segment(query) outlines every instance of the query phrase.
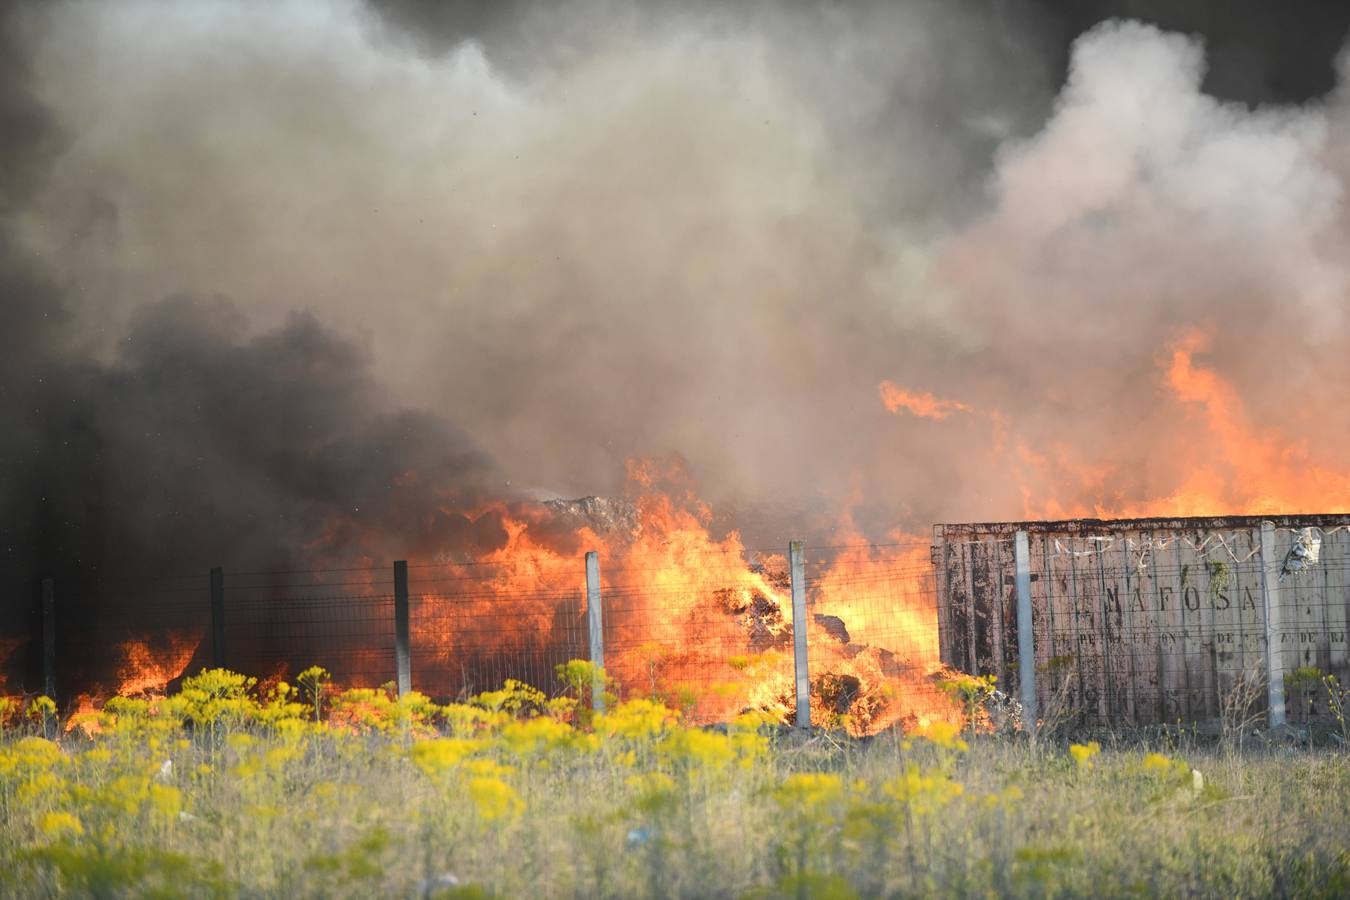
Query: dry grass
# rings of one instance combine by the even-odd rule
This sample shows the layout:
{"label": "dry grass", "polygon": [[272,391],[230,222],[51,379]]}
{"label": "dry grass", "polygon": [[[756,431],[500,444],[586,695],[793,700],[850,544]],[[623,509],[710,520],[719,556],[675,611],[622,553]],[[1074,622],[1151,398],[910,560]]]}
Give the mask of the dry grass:
{"label": "dry grass", "polygon": [[0,739],[0,896],[82,896],[694,896],[1345,896],[1350,893],[1350,856],[1344,835],[1350,756],[1340,750],[1143,744],[1101,737],[1102,746],[1039,746],[1009,737],[963,740],[954,729],[936,726],[924,736],[889,733],[869,741],[796,735],[750,716],[725,729],[684,728],[668,710],[640,700],[591,719],[574,702],[515,687],[451,708],[367,690],[318,698],[323,721],[314,723],[314,696],[291,692],[258,699],[239,677],[207,672],[174,698],[113,704],[95,738],[72,731],[53,744],[37,736],[38,723],[8,729]]}

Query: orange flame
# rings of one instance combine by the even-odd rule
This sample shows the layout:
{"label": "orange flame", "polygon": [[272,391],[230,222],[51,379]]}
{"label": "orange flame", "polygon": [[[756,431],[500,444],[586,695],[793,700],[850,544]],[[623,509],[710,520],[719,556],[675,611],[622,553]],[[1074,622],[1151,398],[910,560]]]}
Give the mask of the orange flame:
{"label": "orange flame", "polygon": [[[600,553],[606,629],[606,669],[621,697],[655,696],[700,721],[725,720],[746,709],[764,709],[788,719],[794,702],[792,601],[786,553],[750,551],[737,531],[714,534],[711,510],[693,489],[681,463],[640,460],[629,463],[628,491],[615,523],[565,520],[544,504],[492,502],[464,512],[447,499],[444,515],[483,543],[477,551],[459,541],[440,555],[446,562],[419,565],[410,578],[415,610],[411,620],[416,686],[434,693],[427,674],[477,670],[472,691],[497,688],[505,677],[528,678],[547,688],[556,685],[550,658],[527,674],[512,669],[515,660],[541,657],[540,648],[565,646],[571,656],[585,656],[584,619],[579,616],[585,581],[582,550]],[[954,710],[931,682],[939,667],[935,605],[924,541],[893,534],[894,546],[868,547],[847,518],[836,532],[845,546],[809,556],[807,630],[812,654],[813,705],[818,719],[869,734],[896,722],[954,716]],[[123,695],[159,693],[183,673],[197,652],[201,635],[174,633],[153,642],[131,641],[121,644],[115,691]],[[359,646],[342,649],[344,686],[371,687],[390,680],[389,653],[365,639]],[[327,531],[376,554],[385,536],[359,533],[357,523],[333,522]],[[73,725],[93,733],[103,692],[80,697]],[[372,598],[384,593],[370,574]]]}
{"label": "orange flame", "polygon": [[168,632],[160,646],[152,648],[148,643],[140,641],[129,641],[122,645],[123,662],[119,670],[119,685],[116,693],[123,696],[163,692],[170,682],[181,676],[196,653],[201,642],[201,636],[182,632]]}
{"label": "orange flame", "polygon": [[1024,438],[1004,443],[1005,418],[997,411],[982,413],[964,403],[910,392],[884,381],[881,386],[883,405],[891,412],[905,411],[939,420],[956,411],[985,415],[996,425],[990,447],[991,464],[1019,479],[1023,502],[1022,518],[1128,517],[1287,513],[1350,505],[1350,475],[1318,463],[1301,444],[1269,428],[1257,428],[1251,421],[1236,389],[1216,371],[1196,361],[1209,347],[1209,336],[1201,330],[1184,332],[1160,361],[1161,383],[1185,415],[1170,432],[1170,469],[1186,473],[1178,486],[1152,496],[1121,497],[1113,488],[1120,473],[1112,464],[1084,461],[1076,448],[1063,444],[1034,446]]}
{"label": "orange flame", "polygon": [[98,711],[109,696],[163,695],[171,682],[182,676],[202,643],[200,635],[184,631],[170,631],[154,642],[132,640],[119,644],[118,653],[121,660],[117,668],[117,685],[114,690],[98,689],[78,696],[65,725],[67,733],[78,728],[88,736],[100,732]]}
{"label": "orange flame", "polygon": [[961,402],[937,398],[932,393],[917,391],[909,391],[889,380],[883,380],[878,387],[883,405],[891,412],[898,414],[905,412],[923,418],[941,421],[956,413],[968,413],[974,411],[971,407]]}
{"label": "orange flame", "polygon": [[1271,430],[1259,432],[1251,423],[1236,390],[1213,370],[1195,364],[1194,357],[1208,348],[1209,338],[1200,331],[1189,332],[1173,346],[1166,374],[1167,384],[1180,402],[1201,408],[1203,424],[1212,439],[1206,443],[1217,450],[1217,459],[1193,459],[1188,479],[1179,490],[1162,502],[1170,509],[1188,513],[1227,511],[1254,514],[1313,510],[1350,503],[1350,476],[1315,463],[1304,447]]}
{"label": "orange flame", "polygon": [[[601,583],[606,625],[606,669],[622,696],[654,695],[704,721],[725,719],[751,707],[788,715],[794,695],[791,600],[785,554],[748,551],[736,530],[717,537],[710,531],[711,511],[692,489],[681,465],[643,460],[629,463],[630,524],[603,531],[584,525],[575,527],[561,544],[549,531],[554,515],[541,507],[492,503],[466,516],[471,524],[495,517],[506,537],[502,544],[445,577],[450,586],[420,592],[422,614],[413,618],[413,641],[423,665],[451,667],[486,658],[508,656],[559,639],[559,602],[579,595],[584,582],[580,549],[597,549],[602,559]],[[819,687],[837,685],[828,710],[860,734],[900,720],[951,714],[950,705],[936,694],[929,678],[939,665],[932,588],[924,583],[927,547],[907,538],[905,547],[844,550],[822,563],[810,580],[812,670]],[[887,594],[862,603],[868,590]],[[862,542],[849,525],[848,540]]]}

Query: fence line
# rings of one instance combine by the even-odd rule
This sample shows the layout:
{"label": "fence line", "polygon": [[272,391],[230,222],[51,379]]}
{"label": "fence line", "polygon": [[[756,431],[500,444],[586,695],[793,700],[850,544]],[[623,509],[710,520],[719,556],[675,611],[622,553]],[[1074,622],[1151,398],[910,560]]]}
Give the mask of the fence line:
{"label": "fence line", "polygon": [[1307,682],[1313,670],[1350,680],[1346,635],[1350,603],[1350,529],[1317,528],[1319,542],[1309,563],[1306,528],[1254,524],[1206,534],[1117,534],[1111,537],[1032,530],[937,541],[815,546],[768,551],[690,553],[658,566],[648,559],[579,556],[525,571],[497,562],[413,562],[386,566],[116,578],[48,583],[27,644],[0,635],[0,656],[34,653],[24,690],[60,695],[68,706],[83,692],[164,689],[185,673],[220,664],[263,678],[289,677],[313,663],[325,666],[340,684],[391,685],[446,700],[496,688],[509,677],[557,692],[556,666],[575,658],[602,661],[618,694],[657,696],[700,720],[721,719],[749,707],[775,708],[788,720],[874,730],[892,721],[936,714],[945,704],[938,661],[976,675],[997,675],[1000,687],[1018,696],[1030,721],[1060,694],[1084,723],[1135,724],[1214,719],[1239,681],[1259,676],[1270,721],[1299,721],[1327,712]]}
{"label": "fence line", "polygon": [[[690,554],[664,566],[620,556],[608,562],[605,580],[595,552],[546,571],[514,571],[500,564],[396,563],[391,566],[239,572],[214,567],[191,586],[145,578],[129,583],[117,601],[92,591],[83,599],[54,582],[42,622],[51,650],[44,659],[44,688],[61,689],[67,707],[82,693],[106,695],[116,690],[163,691],[181,677],[211,665],[228,667],[262,679],[290,678],[309,665],[323,665],[339,685],[390,685],[402,695],[414,689],[439,699],[461,698],[499,687],[509,677],[555,693],[560,687],[554,669],[572,659],[590,659],[602,666],[620,695],[653,695],[703,721],[724,719],[746,708],[774,708],[799,725],[822,724],[872,729],[906,716],[923,715],[941,694],[932,679],[937,662],[936,592],[924,542],[813,547],[794,545],[737,562],[733,553]],[[604,684],[594,684],[592,703],[604,704]]]}

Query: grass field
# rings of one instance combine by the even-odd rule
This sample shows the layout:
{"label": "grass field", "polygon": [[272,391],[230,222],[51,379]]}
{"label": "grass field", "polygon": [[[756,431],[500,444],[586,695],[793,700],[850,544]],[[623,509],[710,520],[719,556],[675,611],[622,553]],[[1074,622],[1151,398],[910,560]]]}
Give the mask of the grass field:
{"label": "grass field", "polygon": [[438,706],[415,694],[398,702],[382,691],[326,691],[321,672],[260,692],[243,677],[216,670],[188,679],[179,694],[158,700],[115,700],[53,742],[40,735],[55,725],[41,701],[0,734],[0,895],[11,897],[85,896],[452,897],[1251,896],[1350,896],[1350,753],[1258,745],[1241,751],[1174,735],[1148,746],[1102,736],[1099,743],[1033,745],[1024,738],[962,735],[949,725],[860,741],[823,734],[805,738],[749,714],[721,729],[686,728],[672,711],[644,699],[615,705],[602,715],[515,684],[455,706]]}

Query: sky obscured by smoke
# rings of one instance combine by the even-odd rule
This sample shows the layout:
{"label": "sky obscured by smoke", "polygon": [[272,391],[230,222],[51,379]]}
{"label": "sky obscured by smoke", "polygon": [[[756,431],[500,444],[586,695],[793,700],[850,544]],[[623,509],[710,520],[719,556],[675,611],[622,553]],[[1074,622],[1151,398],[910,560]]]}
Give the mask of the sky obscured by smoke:
{"label": "sky obscured by smoke", "polygon": [[[713,507],[769,542],[822,526],[850,505],[867,530],[1023,516],[1032,493],[1094,501],[1168,496],[1185,461],[1224,458],[1159,382],[1159,360],[1184,332],[1209,333],[1206,363],[1234,382],[1253,420],[1325,456],[1350,437],[1336,398],[1344,394],[1346,109],[1333,61],[1347,22],[1312,5],[1274,24],[1261,4],[1189,4],[1181,17],[1157,4],[1041,4],[1027,2],[418,4],[294,1],[279,3],[57,3],[18,7],[4,19],[0,74],[0,319],[7,343],[0,369],[0,493],[7,564],[24,575],[65,566],[196,568],[289,557],[343,520],[385,529],[420,547],[487,540],[454,512],[481,499],[618,493],[628,457],[680,454]],[[883,378],[997,414],[936,422],[888,414],[876,391]],[[1097,22],[1130,14],[1206,35],[1211,43],[1134,22]]]}

